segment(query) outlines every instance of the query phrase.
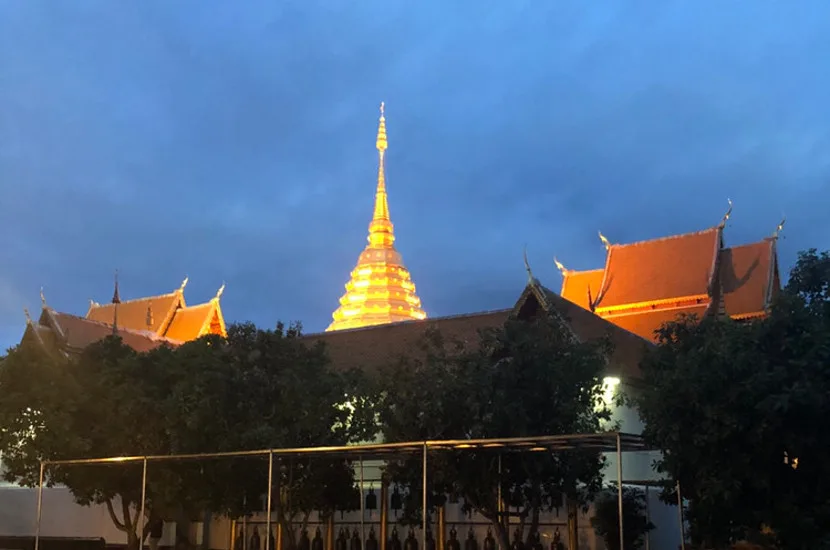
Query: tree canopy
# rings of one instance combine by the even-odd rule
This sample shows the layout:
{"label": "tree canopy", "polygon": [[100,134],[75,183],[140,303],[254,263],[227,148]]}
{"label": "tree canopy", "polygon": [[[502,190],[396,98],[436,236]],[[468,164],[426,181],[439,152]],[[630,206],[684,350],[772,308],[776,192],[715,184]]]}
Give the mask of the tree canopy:
{"label": "tree canopy", "polygon": [[815,548],[830,535],[830,431],[826,420],[830,411],[830,294],[830,256],[813,250],[801,253],[787,284],[766,318],[745,322],[713,318],[703,320],[687,319],[664,327],[658,346],[642,364],[645,388],[637,403],[646,426],[644,437],[664,451],[657,469],[679,481],[683,496],[691,501],[687,513],[693,539],[710,548],[720,548],[765,531],[786,548]]}
{"label": "tree canopy", "polygon": [[[0,364],[0,443],[8,480],[32,486],[37,483],[40,460],[200,453],[341,444],[364,439],[374,416],[363,407],[342,407],[347,394],[360,394],[361,375],[340,372],[331,368],[322,347],[308,348],[300,338],[300,326],[261,331],[249,323],[230,327],[227,339],[208,336],[173,349],[165,347],[138,354],[114,335],[90,346],[77,356],[68,356],[27,342],[9,351]],[[105,504],[115,525],[126,533],[129,545],[135,546],[151,516],[173,519],[205,510],[239,516],[261,508],[260,496],[267,491],[267,461],[261,458],[150,463],[147,481],[147,518],[139,519],[141,464],[49,467],[47,482],[65,484],[80,504]],[[284,525],[308,516],[311,510],[330,511],[357,501],[353,494],[353,467],[341,460],[320,459],[306,460],[291,459],[275,464],[273,508]]]}
{"label": "tree canopy", "polygon": [[[482,332],[480,346],[467,350],[461,343],[445,340],[439,332],[428,333],[419,352],[390,367],[381,382],[380,427],[387,441],[442,439],[493,438],[598,432],[610,413],[602,404],[602,377],[608,350],[606,342],[578,343],[561,320],[543,315],[533,321],[511,320],[501,329]],[[584,504],[601,489],[603,457],[595,452],[574,451],[566,453],[504,453],[501,457],[501,476],[498,469],[499,455],[491,451],[437,451],[428,457],[428,507],[442,504],[446,495],[463,498],[465,506],[491,521],[504,549],[510,546],[509,535],[499,516],[499,484],[503,499],[502,511],[515,510],[530,541],[537,531],[540,511],[560,507],[566,497]],[[404,517],[414,523],[421,514],[422,495],[419,457],[389,465],[388,471],[393,481],[405,487]]]}

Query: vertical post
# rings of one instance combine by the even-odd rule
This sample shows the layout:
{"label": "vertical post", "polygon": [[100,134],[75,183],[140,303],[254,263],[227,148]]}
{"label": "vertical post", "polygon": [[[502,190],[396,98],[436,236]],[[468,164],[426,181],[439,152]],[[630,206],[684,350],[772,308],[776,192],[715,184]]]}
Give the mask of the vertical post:
{"label": "vertical post", "polygon": [[379,543],[379,550],[387,550],[388,513],[389,505],[389,481],[387,475],[385,474],[381,478],[380,501],[380,514]]}
{"label": "vertical post", "polygon": [[135,526],[138,538],[139,538],[139,550],[143,550],[146,500],[146,488],[147,470],[148,462],[146,457],[144,457],[143,462],[142,474],[141,497],[140,512]]}
{"label": "vertical post", "polygon": [[422,479],[422,549],[426,550],[427,546],[427,538],[428,510],[427,485],[427,453],[428,447],[427,442],[424,442],[423,447]]}
{"label": "vertical post", "polygon": [[242,540],[243,538],[243,550],[247,550],[248,546],[247,527],[247,495],[243,495],[243,510],[245,515],[243,515]]}
{"label": "vertical post", "polygon": [[42,512],[42,502],[44,478],[44,469],[45,465],[43,460],[40,461],[38,493],[37,496],[36,522],[35,531],[34,550],[39,550],[39,542],[41,526]]}
{"label": "vertical post", "polygon": [[270,548],[271,534],[272,501],[273,483],[273,450],[269,450],[268,477],[268,490],[266,500],[266,533],[265,550],[274,550]]}
{"label": "vertical post", "polygon": [[441,505],[438,509],[437,542],[437,550],[445,550],[445,543],[446,545],[445,537],[446,529],[445,522],[446,518],[445,509],[445,505]]}
{"label": "vertical post", "polygon": [[324,550],[334,550],[334,530],[335,528],[334,513],[333,509],[329,514],[326,521],[326,534]]}
{"label": "vertical post", "polygon": [[[647,523],[650,523],[650,486],[646,484],[645,489],[645,497],[646,515]],[[645,550],[650,550],[650,531],[647,531],[645,535]]]}
{"label": "vertical post", "polygon": [[685,530],[684,517],[684,510],[682,498],[680,482],[678,480],[676,483],[676,489],[678,505],[680,526],[681,544],[681,550],[685,550],[686,548],[685,542],[686,542]]}
{"label": "vertical post", "polygon": [[365,542],[365,506],[364,483],[364,468],[362,455],[359,457],[360,475],[360,522],[361,542],[360,549],[363,550]]}
{"label": "vertical post", "polygon": [[624,545],[624,532],[623,509],[623,501],[622,456],[621,437],[619,433],[617,433],[616,438],[617,469],[618,503],[619,525],[619,534],[620,542],[619,546],[620,550],[625,550]]}

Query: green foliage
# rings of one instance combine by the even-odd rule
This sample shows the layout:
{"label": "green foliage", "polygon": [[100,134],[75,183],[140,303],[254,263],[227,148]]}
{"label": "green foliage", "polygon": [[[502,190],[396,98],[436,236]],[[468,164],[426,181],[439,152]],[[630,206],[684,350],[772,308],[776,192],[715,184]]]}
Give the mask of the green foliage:
{"label": "green foliage", "polygon": [[657,469],[680,481],[683,496],[691,501],[688,510],[692,538],[709,548],[721,548],[771,527],[783,548],[812,548],[828,535],[830,522],[830,449],[826,419],[830,413],[830,319],[828,305],[828,256],[811,251],[800,256],[786,289],[776,302],[768,318],[744,324],[727,319],[707,319],[700,323],[690,320],[665,326],[658,347],[642,364],[646,387],[639,400],[639,411],[646,425],[645,437],[664,452]]}
{"label": "green foliage", "polygon": [[[321,347],[308,348],[302,341],[299,324],[266,332],[248,324],[229,327],[228,339],[208,336],[173,349],[163,347],[141,354],[124,345],[119,337],[109,337],[70,357],[47,351],[30,340],[10,351],[0,364],[0,442],[8,480],[32,486],[37,483],[40,460],[203,453],[345,444],[365,438],[372,415],[364,400],[349,410],[341,406],[348,393],[365,395],[361,374],[334,372]],[[262,508],[262,495],[267,492],[268,457],[148,463],[147,508],[151,516],[178,520],[206,509],[236,517]],[[289,533],[291,522],[306,519],[312,510],[348,509],[357,499],[352,465],[335,458],[275,458],[273,508]],[[146,531],[147,518],[140,519],[141,462],[82,466],[50,466],[47,483],[68,485],[79,504],[105,503],[116,526],[126,533],[132,547]]]}
{"label": "green foliage", "polygon": [[[647,513],[646,493],[642,490],[637,488],[623,486],[623,524],[624,548],[628,550],[637,550],[643,547],[647,533],[656,527],[648,520]],[[601,493],[595,502],[594,515],[591,519],[591,524],[597,535],[604,540],[607,550],[620,550],[619,523],[619,510],[618,491],[616,486],[610,486]]]}
{"label": "green foliage", "polygon": [[[387,441],[494,438],[598,432],[610,413],[601,406],[601,382],[607,349],[604,343],[574,343],[566,325],[545,315],[534,322],[509,321],[503,329],[483,332],[481,347],[466,351],[460,343],[447,341],[437,332],[430,333],[422,344],[422,353],[391,366],[382,382],[383,396],[380,407],[381,428]],[[602,456],[594,452],[572,451],[567,453],[505,452],[501,457],[502,475],[498,474],[499,453],[489,450],[472,451],[437,451],[428,456],[428,507],[442,504],[446,494],[462,497],[468,509],[474,509],[492,522],[504,548],[509,547],[508,534],[498,518],[498,488],[500,483],[505,507],[517,513],[529,527],[528,540],[536,533],[540,511],[561,506],[565,497],[587,503],[601,488]],[[388,465],[391,478],[405,488],[404,521],[416,522],[421,513],[422,498],[420,456]]]}

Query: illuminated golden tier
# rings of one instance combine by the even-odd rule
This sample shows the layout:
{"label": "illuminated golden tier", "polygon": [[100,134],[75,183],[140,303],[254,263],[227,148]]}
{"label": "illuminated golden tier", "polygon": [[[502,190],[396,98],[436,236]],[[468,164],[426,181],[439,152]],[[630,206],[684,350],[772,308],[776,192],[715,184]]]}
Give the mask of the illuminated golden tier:
{"label": "illuminated golden tier", "polygon": [[415,292],[415,287],[399,253],[394,246],[394,228],[390,218],[385,182],[384,157],[387,146],[384,107],[382,102],[376,145],[379,156],[378,178],[373,218],[369,225],[368,245],[361,254],[348,282],[345,286],[346,291],[340,300],[340,306],[332,315],[333,321],[326,331],[342,330],[403,321],[426,319],[426,314],[421,308],[421,303]]}

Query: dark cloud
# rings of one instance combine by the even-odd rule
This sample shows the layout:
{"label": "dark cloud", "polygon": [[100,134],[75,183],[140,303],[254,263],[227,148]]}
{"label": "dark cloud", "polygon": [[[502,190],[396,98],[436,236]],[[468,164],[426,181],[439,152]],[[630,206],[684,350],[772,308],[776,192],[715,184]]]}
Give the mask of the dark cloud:
{"label": "dark cloud", "polygon": [[785,268],[800,248],[826,246],[830,230],[825,214],[830,173],[830,112],[825,108],[830,86],[825,60],[830,54],[830,7],[824,2],[627,2],[614,7],[576,2],[451,2],[424,4],[389,1],[110,2],[30,0],[0,3],[0,337],[10,346],[22,333],[22,306],[36,307],[40,285],[58,308],[83,314],[88,298],[108,299],[114,268],[120,269],[124,297],[170,291],[188,274],[191,300],[208,299],[225,280],[226,317],[271,326],[278,320],[302,319],[309,331],[324,329],[365,239],[376,172],[374,142],[378,101],[388,102],[390,201],[400,247],[429,313],[441,315],[508,307],[524,285],[523,246],[540,278],[555,289],[559,284],[552,256],[577,269],[600,266],[604,257],[597,230],[620,242],[701,229],[718,222],[731,196],[736,209],[726,237],[735,244],[769,235],[784,212],[790,217],[782,247]]}

